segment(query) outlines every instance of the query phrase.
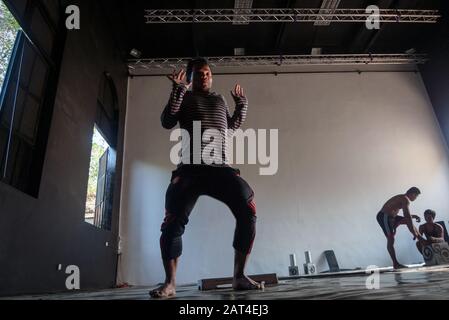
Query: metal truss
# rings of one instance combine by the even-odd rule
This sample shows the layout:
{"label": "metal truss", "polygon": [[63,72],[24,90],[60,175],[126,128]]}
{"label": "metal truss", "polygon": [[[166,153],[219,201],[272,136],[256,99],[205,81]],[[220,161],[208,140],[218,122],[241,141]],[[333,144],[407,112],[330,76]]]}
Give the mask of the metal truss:
{"label": "metal truss", "polygon": [[[349,55],[339,54],[333,55],[296,55],[274,56],[234,56],[208,57],[208,63],[213,67],[239,67],[272,66],[291,66],[314,65],[370,65],[374,64],[379,65],[409,65],[424,64],[427,60],[426,54],[351,54]],[[154,58],[152,59],[136,59],[128,61],[128,67],[130,74],[154,70],[162,69],[185,68],[190,58]]]}
{"label": "metal truss", "polygon": [[[318,23],[322,22],[331,23],[359,23],[364,22],[375,17],[373,14],[365,9],[338,9],[306,8],[302,9],[298,8],[253,8],[243,9],[231,8],[227,9],[146,9],[144,16],[147,24],[180,23],[233,23],[240,22],[241,24],[266,22],[270,23],[277,22],[311,22]],[[437,10],[379,9],[378,21],[381,23],[436,23],[441,16]]]}

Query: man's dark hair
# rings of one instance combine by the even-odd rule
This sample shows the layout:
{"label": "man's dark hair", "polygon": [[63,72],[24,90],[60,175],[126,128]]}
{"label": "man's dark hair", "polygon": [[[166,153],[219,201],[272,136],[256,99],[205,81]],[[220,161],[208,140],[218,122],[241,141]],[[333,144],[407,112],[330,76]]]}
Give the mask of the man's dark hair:
{"label": "man's dark hair", "polygon": [[407,192],[407,194],[417,194],[417,195],[421,194],[421,191],[416,187],[411,187]]}
{"label": "man's dark hair", "polygon": [[426,211],[425,209],[424,216],[429,215],[431,215],[434,219],[436,216],[436,215],[435,211],[428,209]]}
{"label": "man's dark hair", "polygon": [[204,66],[209,65],[207,59],[202,57],[192,58],[188,63],[186,73],[188,83],[189,81],[190,83],[193,79],[193,69],[196,68],[200,68]]}

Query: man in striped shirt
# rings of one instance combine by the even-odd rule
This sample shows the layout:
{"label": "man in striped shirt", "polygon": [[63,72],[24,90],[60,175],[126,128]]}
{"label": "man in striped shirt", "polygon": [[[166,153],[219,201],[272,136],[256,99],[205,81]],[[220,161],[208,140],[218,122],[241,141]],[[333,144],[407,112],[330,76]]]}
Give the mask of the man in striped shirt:
{"label": "man in striped shirt", "polygon": [[[207,195],[225,203],[230,209],[236,219],[236,225],[233,244],[235,250],[234,265],[233,288],[237,290],[245,290],[262,288],[260,284],[245,276],[244,271],[246,263],[251,251],[255,237],[256,211],[254,200],[254,192],[245,180],[240,177],[240,171],[229,166],[226,155],[228,132],[238,129],[245,119],[248,105],[241,86],[237,84],[231,93],[236,105],[234,113],[230,114],[227,104],[223,96],[211,91],[212,83],[212,73],[206,59],[199,58],[190,61],[186,72],[182,70],[169,76],[173,84],[173,88],[168,102],[161,116],[162,126],[167,129],[172,129],[178,123],[192,138],[194,134],[194,122],[200,121],[201,127],[201,135],[209,130],[214,130],[220,134],[217,140],[204,142],[202,138],[200,151],[194,148],[194,144],[189,146],[190,156],[173,171],[171,181],[166,193],[166,213],[161,228],[161,235],[160,242],[162,258],[166,275],[165,283],[160,287],[149,292],[152,297],[169,297],[175,295],[175,283],[177,264],[182,251],[182,237],[191,212],[199,196]],[[213,161],[206,161],[203,155],[208,153],[206,149],[209,144],[215,144],[214,149]],[[215,154],[215,150],[221,150],[220,154]],[[191,86],[192,90],[188,91]]]}

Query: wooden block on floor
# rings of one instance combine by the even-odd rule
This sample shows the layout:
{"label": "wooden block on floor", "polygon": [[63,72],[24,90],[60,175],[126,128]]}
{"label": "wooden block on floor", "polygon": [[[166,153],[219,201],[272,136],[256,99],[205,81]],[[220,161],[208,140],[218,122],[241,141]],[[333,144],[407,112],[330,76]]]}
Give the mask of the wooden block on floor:
{"label": "wooden block on floor", "polygon": [[[228,285],[232,285],[232,276],[227,278],[218,278],[202,279],[198,281],[198,289],[202,291],[210,290],[219,289],[219,286]],[[263,281],[265,285],[269,285],[278,284],[278,278],[276,272],[271,274],[249,275],[248,277],[259,283]]]}

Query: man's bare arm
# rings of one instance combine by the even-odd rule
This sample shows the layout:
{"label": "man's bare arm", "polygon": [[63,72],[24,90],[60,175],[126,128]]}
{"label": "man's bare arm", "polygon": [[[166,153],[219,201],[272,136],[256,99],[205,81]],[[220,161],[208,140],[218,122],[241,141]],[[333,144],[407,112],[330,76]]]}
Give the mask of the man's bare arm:
{"label": "man's bare arm", "polygon": [[173,74],[167,76],[171,81],[173,85],[169,100],[161,115],[161,122],[163,127],[167,129],[172,129],[177,124],[178,120],[178,114],[180,110],[184,95],[191,85],[186,79],[186,72],[183,70],[178,71],[180,72],[173,71]]}
{"label": "man's bare arm", "polygon": [[420,235],[423,236],[424,232],[423,229],[423,225],[419,226],[419,229],[418,230]]}
{"label": "man's bare arm", "polygon": [[419,238],[420,236],[413,224],[413,223],[409,208],[409,201],[405,199],[404,198],[405,202],[403,207],[403,211],[404,217],[406,220],[407,227],[414,237]]}
{"label": "man's bare arm", "polygon": [[248,107],[248,101],[243,92],[243,88],[237,84],[231,94],[234,100],[236,106],[235,107],[234,113],[231,117],[229,113],[228,107],[226,107],[227,111],[228,128],[235,130],[241,127],[242,124],[245,120]]}
{"label": "man's bare arm", "polygon": [[425,232],[424,231],[424,225],[420,225],[418,229],[419,236],[418,239],[417,237],[418,241],[423,242],[427,242],[427,241],[424,237]]}

